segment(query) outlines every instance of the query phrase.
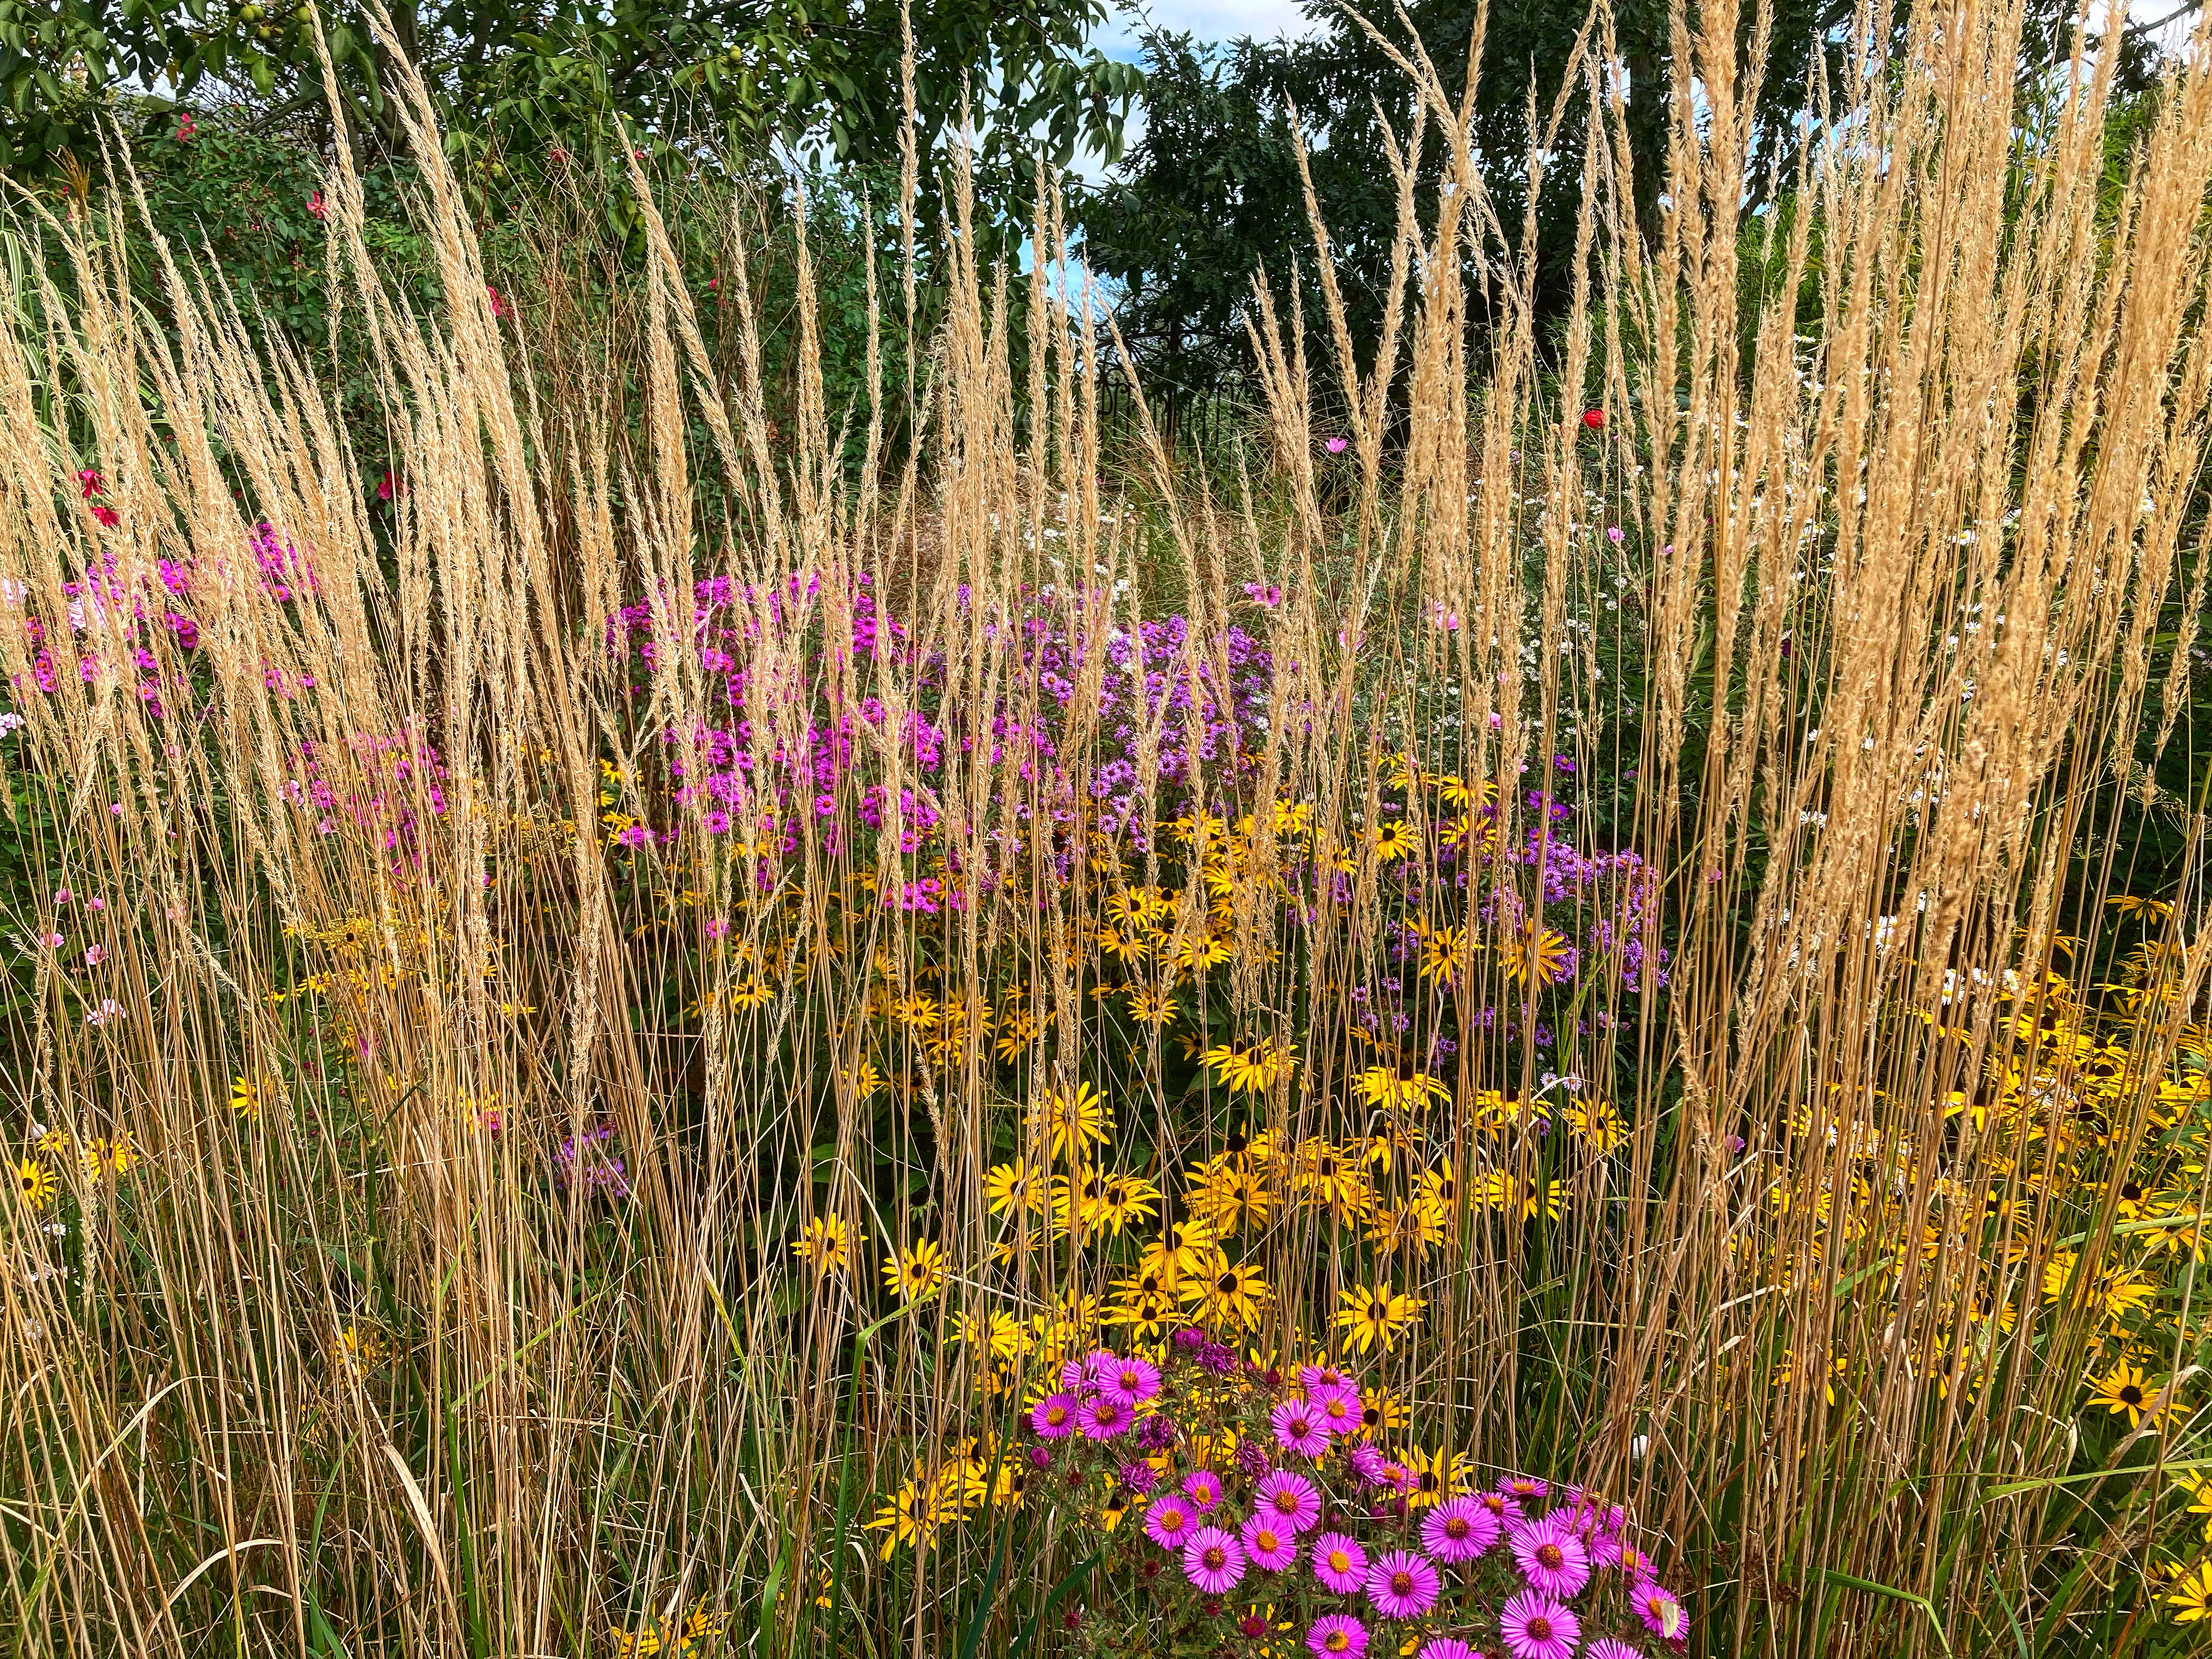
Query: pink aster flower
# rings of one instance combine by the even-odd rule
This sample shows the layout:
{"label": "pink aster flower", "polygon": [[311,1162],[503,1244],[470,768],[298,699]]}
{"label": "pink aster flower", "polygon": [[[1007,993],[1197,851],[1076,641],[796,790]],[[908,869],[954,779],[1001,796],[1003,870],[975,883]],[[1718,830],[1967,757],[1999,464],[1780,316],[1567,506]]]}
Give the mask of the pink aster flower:
{"label": "pink aster flower", "polygon": [[1277,1443],[1284,1449],[1302,1455],[1318,1456],[1326,1451],[1330,1441],[1317,1413],[1304,1401],[1293,1401],[1277,1405],[1270,1413],[1270,1423]]}
{"label": "pink aster flower", "polygon": [[1267,1571],[1283,1571],[1295,1564],[1297,1552],[1296,1535],[1288,1525],[1263,1511],[1249,1518],[1240,1532],[1239,1541],[1250,1561]]}
{"label": "pink aster flower", "polygon": [[1287,1526],[1293,1534],[1302,1534],[1317,1522],[1321,1510],[1320,1493],[1311,1480],[1292,1471],[1276,1470],[1263,1477],[1256,1487],[1256,1504],[1259,1511]]}
{"label": "pink aster flower", "polygon": [[1307,1644],[1311,1652],[1325,1659],[1359,1659],[1366,1651],[1370,1635],[1360,1621],[1348,1614],[1330,1614],[1317,1620],[1308,1633]]}
{"label": "pink aster flower", "polygon": [[1219,1503],[1222,1494],[1222,1486],[1218,1476],[1212,1470],[1199,1470],[1188,1476],[1182,1483],[1182,1489],[1194,1508],[1200,1511],[1210,1511]]}
{"label": "pink aster flower", "polygon": [[1078,1413],[1079,1425],[1085,1437],[1098,1441],[1109,1440],[1127,1432],[1133,1422],[1133,1413],[1131,1407],[1113,1396],[1102,1395],[1083,1403]]}
{"label": "pink aster flower", "polygon": [[1157,1395],[1160,1388],[1160,1373],[1156,1366],[1140,1356],[1114,1359],[1099,1380],[1098,1387],[1126,1406],[1133,1407]]}
{"label": "pink aster flower", "polygon": [[1362,1444],[1354,1447],[1349,1454],[1348,1462],[1354,1474],[1362,1480],[1370,1484],[1379,1485],[1385,1483],[1389,1461],[1380,1450],[1371,1445]]}
{"label": "pink aster flower", "polygon": [[1522,1591],[1507,1601],[1500,1620],[1501,1633],[1512,1659],[1571,1659],[1580,1637],[1579,1621],[1572,1612],[1553,1600],[1532,1591]]}
{"label": "pink aster flower", "polygon": [[1385,1619],[1407,1620],[1420,1617],[1435,1604],[1441,1584],[1436,1567],[1425,1557],[1411,1551],[1393,1551],[1370,1565],[1364,1586],[1367,1595],[1377,1612]]}
{"label": "pink aster flower", "polygon": [[1482,1656],[1467,1644],[1456,1638],[1444,1637],[1431,1639],[1419,1649],[1415,1659],[1482,1659]]}
{"label": "pink aster flower", "polygon": [[1323,1391],[1346,1388],[1357,1389],[1351,1374],[1334,1365],[1309,1365],[1299,1368],[1298,1386],[1310,1399]]}
{"label": "pink aster flower", "polygon": [[1164,1548],[1175,1549],[1182,1547],[1194,1529],[1193,1511],[1185,1500],[1177,1495],[1170,1493],[1159,1498],[1150,1505],[1144,1528],[1146,1535]]}
{"label": "pink aster flower", "polygon": [[1516,1476],[1504,1481],[1500,1486],[1503,1492],[1524,1504],[1544,1499],[1549,1492],[1548,1483],[1534,1477]]}
{"label": "pink aster flower", "polygon": [[1362,1404],[1356,1389],[1346,1384],[1308,1393],[1308,1403],[1319,1416],[1324,1426],[1330,1434],[1341,1437],[1352,1435],[1362,1427]]}
{"label": "pink aster flower", "polygon": [[1421,1524],[1422,1545],[1437,1559],[1449,1564],[1476,1559],[1495,1544],[1502,1534],[1499,1521],[1473,1498],[1461,1496],[1430,1510]]}
{"label": "pink aster flower", "polygon": [[1196,1588],[1210,1595],[1224,1595],[1241,1581],[1248,1561],[1236,1537],[1218,1527],[1207,1526],[1194,1530],[1184,1544],[1182,1556],[1185,1575]]}
{"label": "pink aster flower", "polygon": [[1329,1532],[1318,1536],[1314,1544],[1313,1563],[1316,1575],[1327,1589],[1339,1594],[1357,1594],[1364,1585],[1369,1565],[1365,1552],[1355,1540],[1341,1533]]}
{"label": "pink aster flower", "polygon": [[1631,1601],[1647,1628],[1669,1640],[1679,1639],[1687,1632],[1686,1615],[1680,1601],[1659,1583],[1647,1578],[1637,1583],[1632,1592]]}
{"label": "pink aster flower", "polygon": [[1512,1494],[1500,1491],[1480,1492],[1474,1495],[1474,1500],[1498,1522],[1501,1528],[1522,1518],[1523,1512],[1519,1499]]}
{"label": "pink aster flower", "polygon": [[1592,1544],[1592,1559],[1595,1565],[1617,1570],[1633,1583],[1649,1580],[1654,1576],[1655,1565],[1650,1557],[1625,1538],[1615,1540],[1601,1536]]}
{"label": "pink aster flower", "polygon": [[1510,1540],[1511,1550],[1529,1587],[1541,1594],[1565,1599],[1578,1594],[1589,1582],[1591,1571],[1588,1553],[1581,1540],[1565,1527],[1548,1520],[1524,1526],[1515,1532]]}
{"label": "pink aster flower", "polygon": [[1609,1637],[1595,1638],[1583,1650],[1583,1659],[1644,1659],[1637,1650],[1625,1643]]}
{"label": "pink aster flower", "polygon": [[1075,1428],[1079,1406],[1073,1396],[1066,1393],[1056,1393],[1048,1396],[1033,1408],[1030,1413],[1031,1426],[1041,1437],[1053,1439],[1067,1437]]}

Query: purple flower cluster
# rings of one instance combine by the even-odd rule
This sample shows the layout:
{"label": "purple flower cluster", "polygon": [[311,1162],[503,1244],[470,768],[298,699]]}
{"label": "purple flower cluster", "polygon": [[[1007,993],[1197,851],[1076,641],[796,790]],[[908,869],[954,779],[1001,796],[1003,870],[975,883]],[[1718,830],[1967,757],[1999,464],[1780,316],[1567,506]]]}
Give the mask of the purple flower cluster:
{"label": "purple flower cluster", "polygon": [[631,1190],[623,1158],[605,1149],[615,1133],[611,1125],[600,1122],[585,1129],[580,1136],[565,1136],[553,1156],[555,1180],[563,1190],[575,1190],[617,1200],[629,1198]]}
{"label": "purple flower cluster", "polygon": [[[1414,1509],[1415,1477],[1370,1440],[1358,1381],[1334,1366],[1305,1365],[1291,1378],[1243,1366],[1225,1387],[1199,1365],[1212,1340],[1188,1328],[1169,1339],[1164,1371],[1145,1358],[1096,1352],[1061,1368],[1058,1389],[1030,1408],[1029,1424],[1040,1440],[1069,1443],[1069,1490],[1095,1491],[1081,1474],[1096,1465],[1121,1493],[1101,1547],[1134,1569],[1169,1622],[1145,1639],[1188,1637],[1204,1648],[1209,1621],[1231,1617],[1227,1597],[1296,1610],[1305,1648],[1316,1656],[1402,1652],[1429,1659],[1472,1659],[1478,1649],[1514,1659],[1645,1659],[1636,1626],[1678,1645],[1687,1633],[1681,1605],[1658,1581],[1630,1537],[1626,1511],[1571,1486],[1556,1496],[1544,1480],[1516,1476],[1483,1492],[1447,1491]],[[1140,1461],[1101,1442],[1119,1440],[1128,1412],[1146,1424],[1165,1423],[1171,1409],[1192,1425],[1138,1437],[1152,1453]],[[1396,1497],[1366,1517],[1354,1495],[1379,1488]],[[1142,1510],[1141,1524],[1115,1532],[1121,1508]]]}
{"label": "purple flower cluster", "polygon": [[[760,590],[717,577],[697,583],[689,609],[690,647],[719,692],[726,722],[662,734],[674,808],[696,808],[708,835],[758,825],[787,856],[796,848],[791,825],[802,814],[823,821],[827,849],[835,854],[840,784],[852,787],[860,820],[876,831],[891,825],[905,854],[929,852],[942,815],[931,791],[953,751],[978,752],[1023,787],[1025,799],[1002,803],[1017,822],[1043,815],[1062,878],[1073,872],[1076,828],[1140,836],[1139,753],[1142,732],[1157,729],[1157,777],[1188,789],[1205,768],[1248,770],[1262,736],[1273,681],[1271,654],[1241,626],[1201,635],[1182,617],[1121,627],[1101,597],[1079,592],[1034,595],[1025,613],[980,618],[982,638],[1004,650],[1007,679],[992,706],[976,710],[948,680],[945,656],[924,651],[904,625],[884,615],[865,573],[846,587],[813,577]],[[664,595],[622,608],[605,627],[609,652],[651,672],[662,666],[678,608]],[[885,892],[886,906],[934,915],[994,885],[994,872],[954,869]],[[1094,745],[1078,763],[1063,753],[1064,733],[1085,677],[1097,687]],[[812,665],[806,679],[773,678],[757,665],[759,644],[769,638],[808,647]],[[865,771],[877,764],[889,742],[915,782],[892,796]],[[885,671],[896,671],[908,711],[898,718],[870,686]],[[799,722],[791,717],[824,678],[845,685]],[[772,711],[772,738],[755,723]]]}

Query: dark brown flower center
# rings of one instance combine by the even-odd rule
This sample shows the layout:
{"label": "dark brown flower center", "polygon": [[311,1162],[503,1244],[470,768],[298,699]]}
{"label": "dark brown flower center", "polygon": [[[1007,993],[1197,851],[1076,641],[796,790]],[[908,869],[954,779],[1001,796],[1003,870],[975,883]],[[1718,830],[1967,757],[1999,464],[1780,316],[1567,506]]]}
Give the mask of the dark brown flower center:
{"label": "dark brown flower center", "polygon": [[1464,1540],[1470,1531],[1470,1523],[1464,1516],[1455,1516],[1447,1521],[1444,1528],[1446,1536],[1455,1540]]}
{"label": "dark brown flower center", "polygon": [[1219,1546],[1210,1546],[1203,1553],[1203,1563],[1209,1570],[1219,1570],[1225,1565],[1225,1553]]}
{"label": "dark brown flower center", "polygon": [[1413,1575],[1405,1571],[1400,1571],[1393,1574],[1389,1583],[1395,1595],[1404,1595],[1410,1594],[1413,1587]]}
{"label": "dark brown flower center", "polygon": [[1552,1623],[1547,1618],[1539,1615],[1528,1620],[1524,1626],[1527,1636],[1534,1642],[1541,1643],[1551,1641],[1553,1633]]}
{"label": "dark brown flower center", "polygon": [[2144,1401],[2143,1390],[2133,1384],[2128,1384],[2119,1390],[2118,1397],[2124,1404],[2131,1407],[2140,1406]]}
{"label": "dark brown flower center", "polygon": [[1563,1553],[1556,1544],[1547,1543],[1539,1547],[1534,1553],[1539,1562],[1548,1568],[1558,1569],[1563,1565],[1564,1558]]}

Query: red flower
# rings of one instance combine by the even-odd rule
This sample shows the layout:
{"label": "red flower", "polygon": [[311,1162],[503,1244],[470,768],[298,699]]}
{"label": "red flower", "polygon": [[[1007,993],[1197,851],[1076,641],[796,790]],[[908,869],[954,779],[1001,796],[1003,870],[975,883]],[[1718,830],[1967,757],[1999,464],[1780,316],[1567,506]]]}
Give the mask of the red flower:
{"label": "red flower", "polygon": [[104,482],[97,470],[85,469],[80,471],[77,475],[82,495],[87,500],[105,493]]}
{"label": "red flower", "polygon": [[394,475],[390,470],[386,470],[379,483],[376,491],[378,501],[387,502],[392,499],[397,487]]}
{"label": "red flower", "polygon": [[195,116],[190,110],[182,113],[174,135],[174,141],[179,143],[189,143],[195,137],[197,130]]}
{"label": "red flower", "polygon": [[109,528],[116,527],[119,523],[119,514],[113,507],[100,504],[94,504],[90,510],[96,520],[103,526]]}
{"label": "red flower", "polygon": [[1593,407],[1586,410],[1582,416],[1582,422],[1585,428],[1594,431],[1602,429],[1606,418],[1603,410]]}
{"label": "red flower", "polygon": [[507,309],[505,303],[493,285],[487,283],[485,289],[487,298],[495,319],[503,318]]}
{"label": "red flower", "polygon": [[326,219],[327,205],[320,191],[312,193],[308,200],[307,208],[312,216],[319,220]]}

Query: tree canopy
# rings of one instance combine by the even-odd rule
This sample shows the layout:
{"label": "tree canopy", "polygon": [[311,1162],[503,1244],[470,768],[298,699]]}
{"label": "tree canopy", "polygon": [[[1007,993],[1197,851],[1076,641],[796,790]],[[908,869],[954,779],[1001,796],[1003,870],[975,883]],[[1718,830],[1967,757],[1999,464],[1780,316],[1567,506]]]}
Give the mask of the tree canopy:
{"label": "tree canopy", "polygon": [[[392,52],[416,61],[439,96],[449,147],[490,168],[526,166],[551,146],[587,150],[633,138],[744,147],[773,139],[866,160],[895,155],[903,113],[902,7],[894,0],[388,0],[389,30],[374,26],[380,8],[358,0],[325,0],[319,9],[351,137],[398,150],[402,137],[392,97]],[[327,118],[311,0],[0,0],[0,165],[33,173],[98,148],[89,126],[106,92],[118,87],[254,105],[270,118],[319,111]],[[1039,143],[1062,166],[1080,149],[1114,159],[1139,75],[1090,44],[1107,10],[1103,0],[933,0],[912,10],[915,118],[925,144],[970,109],[982,137],[982,166],[1024,164]]]}

